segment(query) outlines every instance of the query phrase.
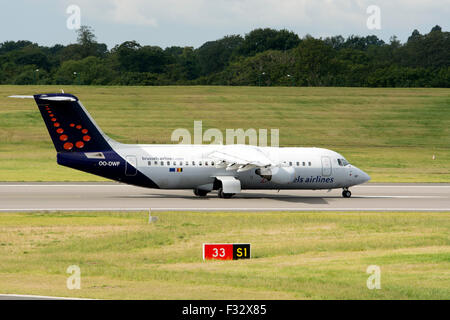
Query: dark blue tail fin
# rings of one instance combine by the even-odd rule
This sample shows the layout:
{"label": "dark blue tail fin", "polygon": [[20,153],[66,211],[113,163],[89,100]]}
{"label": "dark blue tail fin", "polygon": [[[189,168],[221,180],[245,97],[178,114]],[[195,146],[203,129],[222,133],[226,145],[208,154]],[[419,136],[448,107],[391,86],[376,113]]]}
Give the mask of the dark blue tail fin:
{"label": "dark blue tail fin", "polygon": [[57,160],[58,164],[118,181],[145,187],[160,188],[150,178],[138,170],[136,163],[130,163],[115,151],[123,145],[106,136],[97,125],[77,97],[70,94],[59,93],[57,94],[40,94],[32,96],[11,96],[11,98],[34,98],[37,104],[57,152]]}
{"label": "dark blue tail fin", "polygon": [[59,93],[57,94],[43,94],[33,95],[35,99],[54,145],[58,153],[63,152],[100,152],[113,150],[107,140],[109,139],[100,129],[80,102],[77,97],[70,94]]}

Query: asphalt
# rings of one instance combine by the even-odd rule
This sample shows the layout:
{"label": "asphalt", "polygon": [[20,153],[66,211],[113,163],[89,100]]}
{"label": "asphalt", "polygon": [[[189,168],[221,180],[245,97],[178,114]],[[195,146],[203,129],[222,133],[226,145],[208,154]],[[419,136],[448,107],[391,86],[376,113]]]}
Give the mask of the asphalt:
{"label": "asphalt", "polygon": [[211,210],[244,210],[253,211],[286,210],[377,211],[450,211],[450,184],[379,184],[371,183],[351,188],[352,198],[342,198],[340,190],[327,191],[293,190],[269,191],[253,190],[245,191],[230,199],[220,199],[214,191],[206,197],[202,198],[194,196],[192,190],[169,190],[149,189],[114,183],[0,183],[0,212],[11,211],[97,210]]}

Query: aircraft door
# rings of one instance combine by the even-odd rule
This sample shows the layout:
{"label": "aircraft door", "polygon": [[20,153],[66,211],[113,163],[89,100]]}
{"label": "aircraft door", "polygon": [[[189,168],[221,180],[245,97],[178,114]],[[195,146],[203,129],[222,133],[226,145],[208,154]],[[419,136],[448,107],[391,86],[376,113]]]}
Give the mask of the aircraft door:
{"label": "aircraft door", "polygon": [[332,173],[332,168],[331,161],[329,157],[322,157],[322,175],[325,177],[327,177],[331,175]]}
{"label": "aircraft door", "polygon": [[128,176],[135,176],[137,173],[137,160],[136,156],[132,155],[127,155],[129,156],[126,156],[125,175]]}

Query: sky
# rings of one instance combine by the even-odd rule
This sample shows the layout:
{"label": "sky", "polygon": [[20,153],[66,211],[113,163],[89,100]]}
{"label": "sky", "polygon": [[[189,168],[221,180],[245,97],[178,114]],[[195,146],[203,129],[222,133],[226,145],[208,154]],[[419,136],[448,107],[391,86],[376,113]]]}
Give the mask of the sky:
{"label": "sky", "polygon": [[[125,41],[135,40],[142,45],[156,45],[164,48],[170,46],[192,46],[197,48],[207,41],[216,40],[228,35],[235,34],[243,35],[256,28],[264,28],[287,29],[296,33],[301,37],[309,34],[315,37],[324,37],[338,35],[346,37],[353,34],[362,36],[374,34],[388,43],[391,36],[395,35],[404,43],[415,28],[421,33],[428,33],[434,25],[440,25],[444,31],[450,31],[450,0],[282,0],[69,0],[3,0],[0,9],[0,42],[11,40],[27,40],[48,46],[56,44],[67,44],[76,42],[76,30],[67,28],[67,20],[74,21],[73,16],[66,11],[71,4],[79,7],[81,25],[87,25],[93,28],[99,42],[107,44],[109,49]],[[367,20],[379,22],[379,29],[368,29]],[[367,12],[368,7],[374,5],[379,9],[379,16],[374,16],[374,11]]]}

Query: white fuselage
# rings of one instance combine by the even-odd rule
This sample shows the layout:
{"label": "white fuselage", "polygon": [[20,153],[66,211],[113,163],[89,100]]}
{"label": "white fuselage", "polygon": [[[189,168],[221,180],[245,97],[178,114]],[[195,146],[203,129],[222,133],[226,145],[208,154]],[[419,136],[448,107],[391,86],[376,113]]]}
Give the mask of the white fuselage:
{"label": "white fuselage", "polygon": [[[162,189],[189,189],[196,188],[211,189],[216,176],[231,176],[241,181],[241,189],[322,189],[345,188],[368,181],[370,177],[361,170],[347,163],[344,165],[339,163],[338,159],[345,159],[341,155],[331,150],[319,148],[291,148],[259,147],[244,145],[128,145],[120,144],[114,148],[117,153],[125,159],[130,166],[127,174],[133,174],[133,167],[154,181]],[[216,151],[225,151],[230,154],[238,147],[240,152],[256,148],[273,161],[279,167],[293,173],[292,178],[286,183],[275,183],[266,179],[255,173],[255,168],[242,172],[218,167],[218,161],[208,155]]]}

